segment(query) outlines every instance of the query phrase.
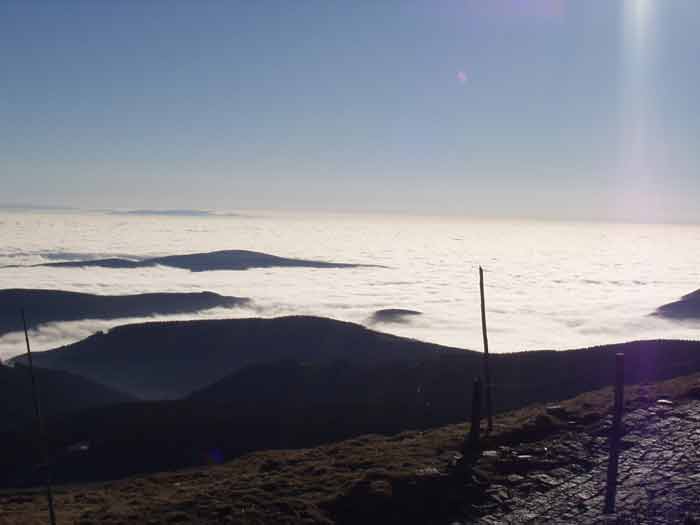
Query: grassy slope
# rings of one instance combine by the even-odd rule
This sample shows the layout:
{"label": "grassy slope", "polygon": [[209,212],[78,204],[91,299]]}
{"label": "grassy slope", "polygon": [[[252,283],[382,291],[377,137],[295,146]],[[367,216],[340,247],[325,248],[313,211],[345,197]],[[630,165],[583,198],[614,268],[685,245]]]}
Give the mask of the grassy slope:
{"label": "grassy slope", "polygon": [[[390,437],[371,435],[310,449],[254,453],[222,465],[128,479],[107,484],[59,488],[57,498],[57,510],[63,522],[84,524],[137,522],[146,523],[345,523],[354,521],[360,512],[383,512],[385,522],[419,523],[421,518],[412,511],[419,502],[405,501],[394,489],[401,484],[415,481],[425,469],[444,469],[459,447],[469,426],[460,423],[424,432],[406,432]],[[545,415],[545,406],[534,405],[523,409],[498,416],[490,444],[509,444],[542,437],[542,425],[533,423],[547,417],[546,433],[551,435],[567,427],[568,423]],[[0,525],[29,525],[46,523],[46,515],[41,492],[34,491],[0,493]],[[655,384],[626,387],[626,405],[629,409],[652,402],[659,397],[674,399],[700,395],[700,373]],[[612,391],[607,388],[584,394],[562,403],[572,420],[597,420],[611,411]]]}

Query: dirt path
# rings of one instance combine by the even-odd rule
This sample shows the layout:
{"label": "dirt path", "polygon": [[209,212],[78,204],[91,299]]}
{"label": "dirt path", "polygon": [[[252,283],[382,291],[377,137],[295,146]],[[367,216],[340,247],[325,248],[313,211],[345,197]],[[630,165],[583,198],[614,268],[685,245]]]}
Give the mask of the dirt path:
{"label": "dirt path", "polygon": [[[570,432],[553,440],[510,452],[505,460],[503,450],[499,451],[499,458],[492,458],[490,467],[505,473],[507,484],[490,486],[493,511],[487,510],[477,523],[490,524],[541,524],[636,523],[653,524],[684,523],[688,515],[700,516],[700,401],[691,401],[678,406],[659,404],[635,410],[624,417],[626,431],[621,455],[616,517],[606,517],[602,514],[607,463],[607,432],[610,427],[610,418],[586,431]],[[518,459],[515,454],[532,457]]]}

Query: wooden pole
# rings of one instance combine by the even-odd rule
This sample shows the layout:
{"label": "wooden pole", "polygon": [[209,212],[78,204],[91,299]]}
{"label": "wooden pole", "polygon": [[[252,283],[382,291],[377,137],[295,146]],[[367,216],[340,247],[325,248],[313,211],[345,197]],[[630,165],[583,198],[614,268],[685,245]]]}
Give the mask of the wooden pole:
{"label": "wooden pole", "polygon": [[619,447],[621,435],[624,388],[624,353],[617,353],[616,359],[614,413],[610,437],[610,444],[604,513],[611,514],[615,512],[615,506],[619,458]]}
{"label": "wooden pole", "polygon": [[50,525],[56,525],[52,488],[52,484],[51,469],[49,461],[48,446],[44,424],[42,416],[38,391],[37,384],[34,372],[32,355],[29,340],[26,319],[24,309],[21,312],[27,350],[27,354],[30,374],[35,414],[39,430],[39,436],[42,453],[43,466],[46,470],[46,477],[45,482],[49,513]]}
{"label": "wooden pole", "polygon": [[479,266],[480,284],[481,308],[482,327],[484,351],[483,369],[484,370],[486,407],[488,427],[487,425],[488,432],[493,431],[493,418],[492,395],[491,375],[490,370],[488,338],[487,331],[485,301],[484,280],[483,267]]}

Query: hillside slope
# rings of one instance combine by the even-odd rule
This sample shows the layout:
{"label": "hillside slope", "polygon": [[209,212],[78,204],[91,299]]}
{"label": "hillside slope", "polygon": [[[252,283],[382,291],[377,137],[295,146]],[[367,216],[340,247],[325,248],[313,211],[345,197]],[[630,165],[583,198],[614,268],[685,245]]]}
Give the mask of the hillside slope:
{"label": "hillside slope", "polygon": [[[398,360],[379,362],[355,362],[339,360],[318,363],[289,360],[246,366],[215,384],[195,392],[188,400],[132,403],[86,411],[49,422],[56,452],[78,441],[90,441],[91,449],[77,459],[62,463],[55,476],[62,481],[114,478],[139,472],[165,470],[201,464],[214,459],[229,459],[254,450],[306,447],[368,433],[392,434],[408,429],[428,428],[469,419],[472,378],[481,372],[481,357],[473,352],[452,351],[429,355],[421,360]],[[494,402],[496,410],[500,412],[534,403],[560,400],[612,383],[615,352],[622,351],[626,354],[626,381],[630,384],[649,382],[700,371],[700,342],[650,341],[563,352],[532,352],[493,356]],[[22,439],[0,445],[6,456],[0,455],[0,470],[16,470],[37,454]],[[7,478],[4,484],[16,483]]]}
{"label": "hillside slope", "polygon": [[[150,323],[120,326],[104,334],[97,334],[72,345],[36,354],[35,361],[39,366],[73,372],[139,397],[152,400],[181,398],[249,365],[289,359],[317,364],[329,363],[338,360],[370,364],[394,361],[416,362],[437,354],[450,352],[462,355],[464,351],[375,332],[355,324],[314,317],[284,317],[275,319],[240,319]],[[479,354],[470,353],[475,360]]]}
{"label": "hillside slope", "polygon": [[677,301],[661,306],[656,310],[655,315],[669,319],[680,320],[700,320],[700,289],[684,296]]}
{"label": "hillside slope", "polygon": [[230,308],[245,305],[250,301],[245,298],[223,296],[210,292],[184,293],[153,293],[130,295],[101,295],[55,290],[34,289],[0,289],[0,335],[23,329],[20,310],[25,309],[28,328],[35,328],[45,323],[89,319],[114,319],[132,317],[188,313],[220,307]]}
{"label": "hillside slope", "polygon": [[[472,476],[462,476],[454,468],[468,425],[451,425],[423,432],[408,431],[388,437],[369,435],[309,449],[259,452],[222,465],[131,478],[97,485],[59,487],[56,491],[56,507],[60,522],[90,525],[133,523],[236,524],[335,524],[372,523],[412,525],[462,523],[524,523],[532,515],[535,523],[592,523],[600,517],[602,481],[599,460],[605,461],[606,432],[612,401],[610,388],[585,394],[561,403],[562,418],[550,417],[543,406],[533,406],[496,417],[494,433],[486,439],[484,446],[496,453],[482,458]],[[621,462],[623,475],[618,499],[624,523],[637,523],[636,518],[662,523],[681,523],[687,512],[698,511],[697,487],[682,469],[696,465],[686,442],[664,442],[669,428],[687,432],[694,420],[689,417],[700,410],[700,374],[651,385],[628,387],[625,391],[627,431]],[[41,490],[15,490],[0,492],[0,525],[37,525],[46,523],[46,503]],[[655,404],[661,396],[674,402],[670,408]]]}
{"label": "hillside slope", "polygon": [[[96,383],[82,377],[66,372],[36,368],[35,372],[43,411],[48,418],[72,412],[79,412],[87,409],[136,400],[129,395]],[[29,371],[26,367],[19,365],[12,367],[0,365],[0,425],[0,433],[25,426],[34,422],[34,409]]]}

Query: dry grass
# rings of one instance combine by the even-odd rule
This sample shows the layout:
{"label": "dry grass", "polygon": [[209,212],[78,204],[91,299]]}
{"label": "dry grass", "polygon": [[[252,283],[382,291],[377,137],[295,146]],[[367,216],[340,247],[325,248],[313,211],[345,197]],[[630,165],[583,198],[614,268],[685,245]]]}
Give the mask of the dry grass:
{"label": "dry grass", "polygon": [[[158,523],[334,523],[331,507],[361,485],[370,493],[382,498],[391,498],[394,481],[418,477],[428,469],[444,470],[460,446],[469,426],[460,423],[423,432],[409,431],[393,436],[368,435],[341,442],[303,450],[257,452],[222,465],[134,478],[91,486],[61,487],[56,490],[56,510],[61,524]],[[595,422],[611,411],[612,391],[608,388],[584,394],[560,404],[567,413],[566,421],[546,414],[546,406],[539,405],[500,415],[496,418],[494,433],[486,439],[491,444],[513,443],[529,439],[538,439],[543,431],[551,434],[570,425],[569,421]],[[41,491],[0,492],[0,525],[46,524],[46,505]],[[655,402],[658,398],[679,399],[689,396],[700,397],[700,373],[651,385],[626,387],[626,406],[630,408]]]}

